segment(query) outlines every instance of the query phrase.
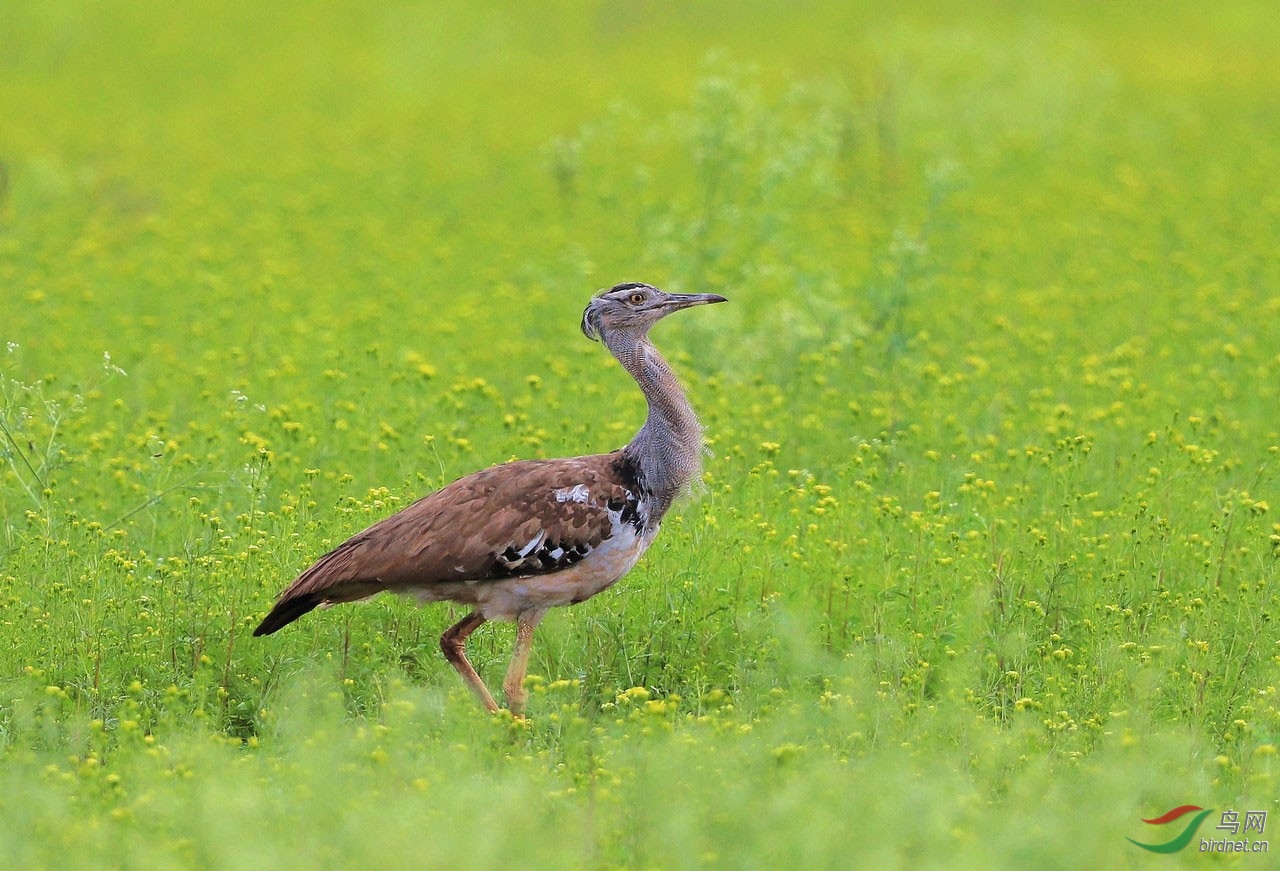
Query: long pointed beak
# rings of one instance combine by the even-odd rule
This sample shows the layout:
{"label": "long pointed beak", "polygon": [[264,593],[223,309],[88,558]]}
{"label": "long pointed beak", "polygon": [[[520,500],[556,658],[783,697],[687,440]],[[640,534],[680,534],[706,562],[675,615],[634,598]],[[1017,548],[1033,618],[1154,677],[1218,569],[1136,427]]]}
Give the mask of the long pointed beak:
{"label": "long pointed beak", "polygon": [[684,294],[678,293],[669,293],[664,304],[674,310],[700,305],[727,302],[726,298],[720,295],[712,293]]}

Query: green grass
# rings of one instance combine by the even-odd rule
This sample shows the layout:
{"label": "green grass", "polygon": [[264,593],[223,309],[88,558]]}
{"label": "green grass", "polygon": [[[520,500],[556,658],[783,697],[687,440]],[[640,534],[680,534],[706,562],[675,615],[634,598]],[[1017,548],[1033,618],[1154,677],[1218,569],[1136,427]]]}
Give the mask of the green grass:
{"label": "green grass", "polygon": [[[1149,861],[1127,841],[1172,838],[1140,822],[1181,804],[1276,812],[1279,780],[1280,260],[1277,28],[1268,4],[1165,5],[1155,18],[1136,7],[936,3],[900,12],[840,5],[695,4],[683,10],[613,4],[477,10],[463,3],[365,9],[357,4],[9,4],[0,13],[0,584],[0,863],[14,867],[470,866],[517,861],[550,867],[1113,867]],[[625,375],[576,326],[592,291],[627,279],[726,294],[732,303],[675,317],[654,331],[708,427],[706,486],[675,509],[642,566],[611,591],[546,619],[535,640],[528,721],[482,714],[439,653],[436,638],[460,612],[387,599],[313,614],[269,639],[249,635],[280,589],[318,554],[427,491],[494,461],[613,449],[641,423],[644,405]],[[514,631],[491,624],[472,637],[473,661],[497,685]]]}

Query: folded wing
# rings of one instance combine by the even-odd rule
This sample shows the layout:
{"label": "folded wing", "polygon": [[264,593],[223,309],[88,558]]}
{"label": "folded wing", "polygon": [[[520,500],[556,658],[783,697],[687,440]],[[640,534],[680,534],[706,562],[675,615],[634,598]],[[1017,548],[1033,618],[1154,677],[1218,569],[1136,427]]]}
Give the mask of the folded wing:
{"label": "folded wing", "polygon": [[386,590],[427,588],[434,584],[463,581],[495,581],[563,570],[586,558],[614,534],[619,522],[634,524],[639,532],[646,521],[635,483],[620,452],[557,460],[526,460],[499,465],[464,477],[355,535],[304,571],[284,592],[253,635],[271,634],[319,605],[356,601]]}

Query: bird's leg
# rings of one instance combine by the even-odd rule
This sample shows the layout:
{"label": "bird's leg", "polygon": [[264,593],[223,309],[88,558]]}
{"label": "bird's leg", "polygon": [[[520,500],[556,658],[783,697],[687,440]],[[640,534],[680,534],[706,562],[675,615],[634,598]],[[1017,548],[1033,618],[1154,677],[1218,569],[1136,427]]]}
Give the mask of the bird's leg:
{"label": "bird's leg", "polygon": [[491,694],[466,656],[465,643],[467,637],[487,619],[478,612],[472,612],[452,626],[441,636],[440,645],[445,657],[465,681],[481,703],[491,713],[496,712],[498,707]]}
{"label": "bird's leg", "polygon": [[527,698],[527,692],[523,685],[531,649],[534,630],[542,617],[542,613],[535,613],[531,615],[522,614],[517,619],[517,633],[511,661],[503,685],[504,691],[510,711],[517,716],[522,716]]}

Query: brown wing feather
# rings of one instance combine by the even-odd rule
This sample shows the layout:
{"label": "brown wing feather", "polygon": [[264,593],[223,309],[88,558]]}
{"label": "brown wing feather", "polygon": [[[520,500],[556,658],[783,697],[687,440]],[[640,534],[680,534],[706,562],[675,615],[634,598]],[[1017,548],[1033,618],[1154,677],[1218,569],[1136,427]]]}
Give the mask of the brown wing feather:
{"label": "brown wing feather", "polygon": [[305,570],[285,591],[254,634],[271,634],[319,605],[358,600],[395,587],[425,586],[441,582],[491,579],[557,570],[602,543],[612,532],[611,512],[617,512],[635,499],[618,452],[570,459],[517,461],[485,469],[458,480],[353,536]]}

